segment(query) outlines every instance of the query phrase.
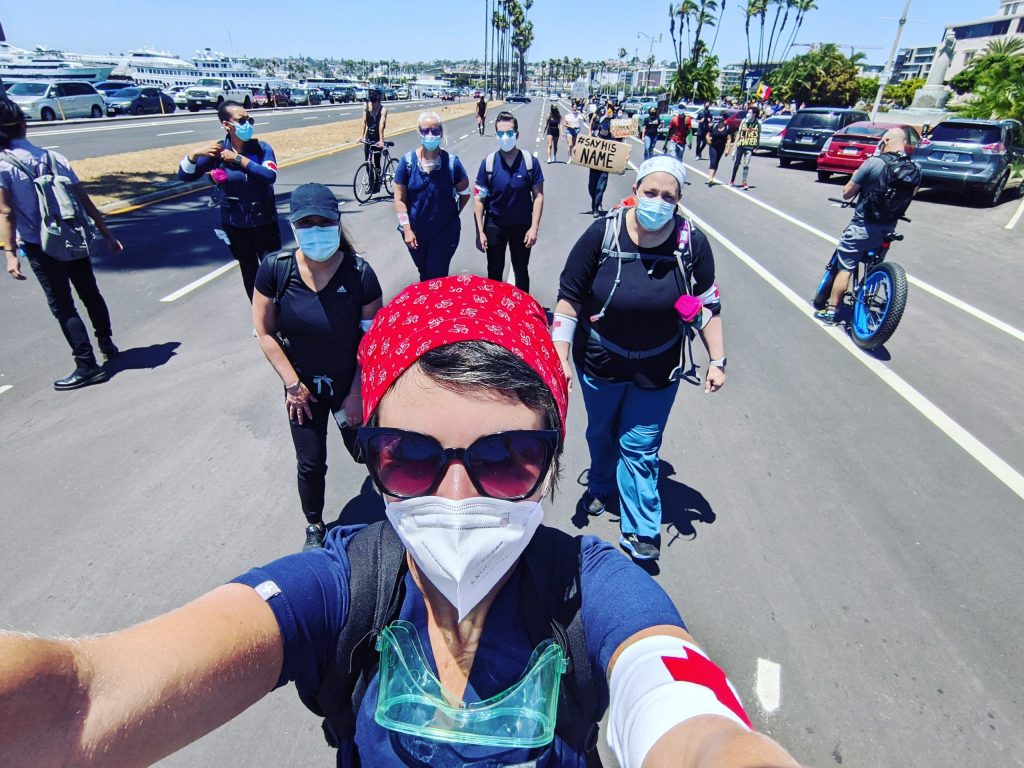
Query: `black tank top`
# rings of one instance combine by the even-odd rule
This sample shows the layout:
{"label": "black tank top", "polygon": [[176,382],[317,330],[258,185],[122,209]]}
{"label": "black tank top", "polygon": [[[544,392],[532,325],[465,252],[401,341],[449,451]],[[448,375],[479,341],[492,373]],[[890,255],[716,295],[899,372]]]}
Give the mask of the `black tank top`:
{"label": "black tank top", "polygon": [[366,127],[366,139],[370,141],[378,141],[380,138],[380,123],[383,109],[379,104],[374,108],[366,108],[364,111],[364,120]]}

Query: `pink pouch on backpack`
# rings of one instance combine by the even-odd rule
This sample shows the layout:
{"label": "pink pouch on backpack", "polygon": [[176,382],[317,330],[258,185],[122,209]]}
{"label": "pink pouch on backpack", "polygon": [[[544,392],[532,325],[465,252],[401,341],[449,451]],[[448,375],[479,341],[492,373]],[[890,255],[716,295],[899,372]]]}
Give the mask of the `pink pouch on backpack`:
{"label": "pink pouch on backpack", "polygon": [[700,316],[704,307],[700,298],[685,294],[680,296],[675,303],[674,307],[683,322],[690,324],[697,320]]}
{"label": "pink pouch on backpack", "polygon": [[216,184],[222,184],[227,180],[228,176],[226,170],[219,168],[209,172],[209,175],[212,181]]}

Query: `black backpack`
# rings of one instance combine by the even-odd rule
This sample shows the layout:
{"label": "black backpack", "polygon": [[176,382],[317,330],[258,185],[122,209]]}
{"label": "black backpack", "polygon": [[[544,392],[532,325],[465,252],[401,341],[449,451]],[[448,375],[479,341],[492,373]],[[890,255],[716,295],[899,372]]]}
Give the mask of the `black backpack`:
{"label": "black backpack", "polygon": [[877,184],[863,200],[863,213],[866,220],[874,222],[895,222],[905,214],[913,198],[914,192],[921,182],[922,176],[920,168],[904,153],[884,153],[879,155],[884,165]]}
{"label": "black backpack", "polygon": [[[354,534],[348,546],[351,603],[348,617],[339,634],[335,652],[322,677],[316,701],[303,700],[308,708],[325,719],[322,726],[328,744],[339,749],[338,766],[360,766],[354,743],[356,717],[369,684],[377,672],[380,657],[375,644],[380,631],[397,617],[405,596],[406,551],[389,520],[373,523]],[[602,768],[597,749],[598,723],[607,704],[607,692],[601,692],[588,656],[581,616],[580,539],[541,524],[526,549],[519,570],[521,602],[520,607],[532,645],[552,638],[564,649],[568,669],[562,679],[555,732],[563,741],[585,755],[587,768]]]}

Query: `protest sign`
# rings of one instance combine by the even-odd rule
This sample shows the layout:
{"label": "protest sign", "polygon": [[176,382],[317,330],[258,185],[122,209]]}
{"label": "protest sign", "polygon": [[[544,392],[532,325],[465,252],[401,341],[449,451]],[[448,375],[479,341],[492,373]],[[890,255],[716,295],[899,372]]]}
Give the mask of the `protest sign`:
{"label": "protest sign", "polygon": [[610,123],[610,129],[611,133],[614,138],[625,138],[638,135],[638,120],[635,116],[631,118],[625,118],[613,119]]}
{"label": "protest sign", "polygon": [[577,139],[573,152],[572,159],[574,164],[610,173],[625,174],[630,155],[630,146],[626,143],[602,139],[591,136],[581,136]]}

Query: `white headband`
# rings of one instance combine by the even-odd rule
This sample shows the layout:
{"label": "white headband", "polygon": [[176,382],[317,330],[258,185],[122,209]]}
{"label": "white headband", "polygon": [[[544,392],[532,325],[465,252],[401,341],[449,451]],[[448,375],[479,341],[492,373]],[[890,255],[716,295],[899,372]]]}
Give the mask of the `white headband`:
{"label": "white headband", "polygon": [[636,184],[639,185],[643,178],[653,173],[660,172],[668,173],[678,180],[680,193],[682,194],[685,182],[686,174],[685,166],[681,162],[670,156],[662,155],[648,159],[641,164],[637,171]]}

